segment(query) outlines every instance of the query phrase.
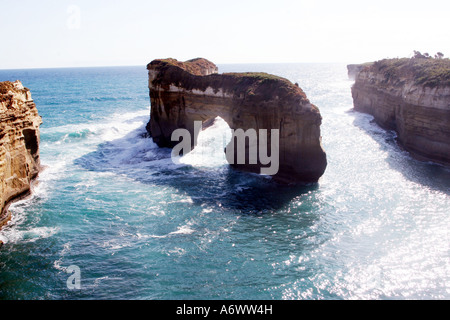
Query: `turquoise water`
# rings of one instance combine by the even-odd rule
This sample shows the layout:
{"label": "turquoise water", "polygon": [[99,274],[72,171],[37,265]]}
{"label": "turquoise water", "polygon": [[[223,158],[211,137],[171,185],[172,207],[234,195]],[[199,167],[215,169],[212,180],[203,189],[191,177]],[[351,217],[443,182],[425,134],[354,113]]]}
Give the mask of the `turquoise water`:
{"label": "turquoise water", "polygon": [[[221,119],[201,133],[199,146],[176,165],[170,158],[170,150],[157,148],[144,132],[149,115],[146,67],[14,70],[0,70],[0,80],[21,80],[31,91],[43,121],[41,128],[41,162],[47,167],[41,174],[30,198],[14,203],[10,209],[14,216],[9,226],[0,231],[0,239],[6,243],[0,251],[0,299],[446,299],[450,298],[449,245],[450,171],[440,166],[414,160],[395,144],[395,133],[382,130],[372,122],[371,116],[352,111],[351,84],[347,77],[345,64],[264,64],[260,65],[219,65],[219,71],[264,71],[283,76],[300,85],[313,103],[319,107],[323,117],[322,134],[329,165],[319,183],[301,187],[282,187],[261,176],[234,171],[226,164],[222,150],[230,130]],[[77,265],[81,271],[81,290],[69,290],[67,267]]]}

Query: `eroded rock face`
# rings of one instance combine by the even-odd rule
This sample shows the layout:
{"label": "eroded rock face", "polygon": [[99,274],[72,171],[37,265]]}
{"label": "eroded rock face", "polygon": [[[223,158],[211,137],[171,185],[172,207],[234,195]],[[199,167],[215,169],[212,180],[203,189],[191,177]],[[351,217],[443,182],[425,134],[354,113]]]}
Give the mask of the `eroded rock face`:
{"label": "eroded rock face", "polygon": [[363,66],[362,64],[348,64],[347,67],[348,75],[350,79],[355,79],[357,74],[362,70]]}
{"label": "eroded rock face", "polygon": [[368,63],[356,64],[351,64],[347,65],[348,76],[350,80],[351,79],[354,80],[358,74],[364,67],[369,66],[373,63],[371,62],[366,62]]}
{"label": "eroded rock face", "polygon": [[[450,88],[448,84],[450,80],[444,74],[450,74],[450,63],[443,61],[408,61],[404,59],[394,59],[390,61],[380,61],[362,69],[357,75],[352,90],[354,105],[355,110],[371,114],[379,125],[387,129],[394,130],[398,133],[398,142],[414,156],[422,160],[429,160],[446,165],[450,165]],[[434,62],[439,66],[433,66]]]}
{"label": "eroded rock face", "polygon": [[[148,66],[151,107],[151,116],[147,128],[153,139],[160,147],[174,147],[178,142],[171,141],[172,132],[179,128],[185,128],[194,136],[194,121],[208,121],[218,116],[224,119],[232,129],[255,129],[258,134],[260,129],[279,129],[279,169],[274,178],[281,182],[316,182],[326,169],[326,155],[321,145],[320,127],[321,123],[321,116],[318,108],[311,103],[301,89],[286,79],[264,73],[231,73],[217,74],[217,67],[211,62],[205,59],[198,59],[182,62],[172,59],[153,60]],[[258,160],[258,164],[233,164],[237,168],[257,173],[263,165]],[[270,150],[270,136],[267,144]],[[196,144],[195,137],[191,145]]]}
{"label": "eroded rock face", "polygon": [[31,97],[30,91],[21,84],[19,80],[15,82],[0,82],[0,213],[0,227],[7,222],[9,215],[6,211],[7,206],[10,201],[29,192],[31,182],[38,174],[40,168],[39,149],[39,126],[42,122],[35,105]]}

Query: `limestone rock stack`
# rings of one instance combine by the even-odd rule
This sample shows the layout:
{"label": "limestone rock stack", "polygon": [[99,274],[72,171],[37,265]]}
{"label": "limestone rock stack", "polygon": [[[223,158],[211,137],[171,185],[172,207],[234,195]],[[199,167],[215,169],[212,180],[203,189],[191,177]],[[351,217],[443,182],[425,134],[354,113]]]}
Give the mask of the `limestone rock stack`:
{"label": "limestone rock stack", "polygon": [[[321,145],[320,125],[322,119],[318,108],[309,101],[301,88],[286,79],[266,73],[228,73],[218,74],[216,65],[205,59],[199,58],[184,62],[173,59],[157,59],[148,64],[151,114],[147,128],[155,142],[161,147],[174,147],[175,142],[171,141],[172,132],[179,128],[185,128],[194,135],[194,121],[207,121],[218,116],[224,119],[231,129],[254,130],[258,131],[263,130],[279,129],[279,169],[274,178],[281,182],[293,183],[300,182],[316,182],[324,172],[327,164],[326,155]],[[258,164],[243,164],[234,166],[245,171],[258,172],[263,165],[258,160]]]}

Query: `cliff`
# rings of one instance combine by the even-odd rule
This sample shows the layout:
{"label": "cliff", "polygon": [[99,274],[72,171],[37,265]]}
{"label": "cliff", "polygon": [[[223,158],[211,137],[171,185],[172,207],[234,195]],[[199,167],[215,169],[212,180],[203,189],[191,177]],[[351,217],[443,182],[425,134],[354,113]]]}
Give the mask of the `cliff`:
{"label": "cliff", "polygon": [[369,66],[373,63],[369,62],[368,63],[358,64],[351,64],[347,65],[348,77],[351,79],[355,79],[357,75],[364,67]]}
{"label": "cliff", "polygon": [[397,132],[399,144],[416,157],[423,160],[428,160],[450,166],[450,59],[412,59],[404,58],[402,59],[387,59],[378,61],[360,71],[357,75],[352,90],[353,101],[355,110],[371,114],[380,126]]}
{"label": "cliff", "polygon": [[0,82],[0,214],[0,227],[8,222],[9,216],[7,208],[10,201],[29,192],[31,182],[38,174],[40,166],[39,155],[39,126],[42,122],[35,105],[31,97],[30,91],[21,84],[19,80],[15,82]]}
{"label": "cliff", "polygon": [[[219,116],[225,120],[231,129],[254,130],[258,133],[263,129],[279,129],[279,170],[274,176],[279,182],[316,182],[326,169],[326,156],[321,144],[320,128],[321,116],[318,108],[311,103],[301,89],[286,79],[265,73],[231,73],[217,74],[217,68],[212,62],[200,58],[183,62],[172,59],[157,59],[148,64],[151,114],[147,129],[155,142],[161,147],[174,147],[178,142],[171,141],[172,132],[179,128],[187,128],[193,137],[192,146],[196,144],[194,132],[194,121],[208,121]],[[246,171],[259,172],[264,165],[259,158],[256,164],[233,164],[233,166]],[[270,136],[266,148],[271,149]],[[248,157],[249,144],[245,146]]]}

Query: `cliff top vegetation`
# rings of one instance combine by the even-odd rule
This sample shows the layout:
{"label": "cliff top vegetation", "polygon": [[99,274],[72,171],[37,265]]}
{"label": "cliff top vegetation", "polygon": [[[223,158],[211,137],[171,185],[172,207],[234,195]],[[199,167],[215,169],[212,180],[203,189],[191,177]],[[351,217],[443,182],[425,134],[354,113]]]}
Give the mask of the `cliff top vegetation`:
{"label": "cliff top vegetation", "polygon": [[216,93],[221,90],[240,96],[243,94],[248,97],[261,98],[264,100],[268,100],[274,97],[272,96],[298,98],[303,100],[307,100],[306,96],[299,86],[294,84],[287,79],[271,74],[263,72],[250,72],[234,73],[234,72],[219,74],[216,73],[205,75],[205,68],[211,69],[217,67],[213,63],[205,59],[198,58],[182,62],[171,58],[167,59],[160,59],[154,60],[146,66],[149,71],[153,69],[158,71],[156,78],[152,81],[153,85],[167,87],[174,84],[187,90],[191,90],[195,89],[204,91],[210,86]]}
{"label": "cliff top vegetation", "polygon": [[450,86],[450,59],[446,58],[443,58],[443,54],[439,53],[433,58],[427,54],[422,54],[415,50],[415,55],[411,58],[405,58],[385,59],[377,61],[372,65],[373,70],[384,74],[388,81],[399,81],[404,78],[409,79],[413,79],[416,84],[431,87],[439,87]]}

